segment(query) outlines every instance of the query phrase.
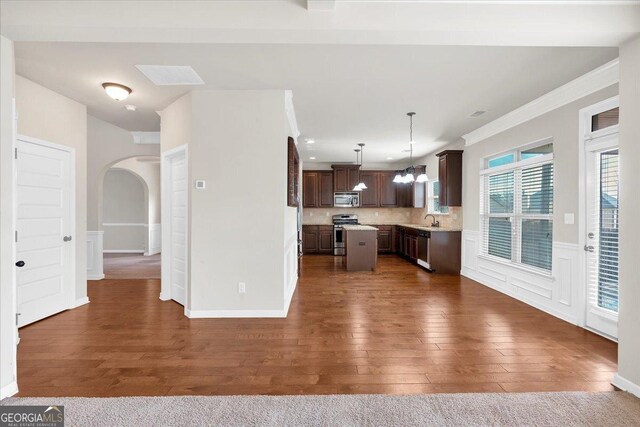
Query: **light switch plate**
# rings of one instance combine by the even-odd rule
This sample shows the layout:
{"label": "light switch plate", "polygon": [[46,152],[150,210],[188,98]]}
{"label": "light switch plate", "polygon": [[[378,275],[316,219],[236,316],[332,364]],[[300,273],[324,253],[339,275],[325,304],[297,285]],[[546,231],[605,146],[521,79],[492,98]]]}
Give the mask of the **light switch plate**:
{"label": "light switch plate", "polygon": [[207,188],[206,187],[206,181],[204,180],[196,180],[195,183],[195,189],[199,189],[199,190]]}
{"label": "light switch plate", "polygon": [[564,216],[564,223],[567,225],[573,225],[575,222],[574,214],[572,213],[565,213]]}

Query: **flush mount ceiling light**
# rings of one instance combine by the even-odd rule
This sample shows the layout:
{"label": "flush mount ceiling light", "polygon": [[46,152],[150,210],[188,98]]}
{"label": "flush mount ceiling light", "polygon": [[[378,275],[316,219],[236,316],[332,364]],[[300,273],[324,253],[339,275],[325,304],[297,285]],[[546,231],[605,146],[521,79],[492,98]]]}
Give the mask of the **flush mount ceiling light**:
{"label": "flush mount ceiling light", "polygon": [[129,96],[132,91],[129,87],[116,83],[108,82],[101,84],[108,96],[117,101],[120,101],[125,99]]}
{"label": "flush mount ceiling light", "polygon": [[316,157],[309,157],[310,160],[316,160]]}
{"label": "flush mount ceiling light", "polygon": [[410,112],[406,114],[410,120],[410,141],[409,139],[410,146],[409,150],[410,154],[410,166],[405,169],[401,171],[397,171],[395,176],[392,182],[399,183],[412,183],[415,181],[421,183],[426,182],[428,179],[426,173],[419,174],[416,178],[414,175],[416,170],[413,164],[413,147],[414,143],[413,136],[413,116],[417,113],[413,112]]}
{"label": "flush mount ceiling light", "polygon": [[305,139],[305,142],[308,144],[314,144],[315,142],[315,140],[313,139]]}
{"label": "flush mount ceiling light", "polygon": [[137,107],[136,106],[131,104],[127,104],[126,106],[125,104],[125,109],[129,111],[136,111],[137,109]]}

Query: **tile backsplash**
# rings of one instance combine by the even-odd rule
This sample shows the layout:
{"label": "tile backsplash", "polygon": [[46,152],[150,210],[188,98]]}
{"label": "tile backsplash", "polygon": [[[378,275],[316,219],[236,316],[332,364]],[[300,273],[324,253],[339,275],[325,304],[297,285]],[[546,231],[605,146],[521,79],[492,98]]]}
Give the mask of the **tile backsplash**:
{"label": "tile backsplash", "polygon": [[[303,210],[303,224],[308,225],[319,225],[332,224],[332,215],[337,214],[357,214],[360,224],[373,224],[377,225],[392,224],[421,224],[430,225],[432,218],[425,220],[424,217],[427,213],[427,209],[403,208],[355,208],[351,209],[345,208],[307,208]],[[462,207],[449,207],[449,214],[437,214],[436,217],[440,222],[442,227],[462,228]]]}

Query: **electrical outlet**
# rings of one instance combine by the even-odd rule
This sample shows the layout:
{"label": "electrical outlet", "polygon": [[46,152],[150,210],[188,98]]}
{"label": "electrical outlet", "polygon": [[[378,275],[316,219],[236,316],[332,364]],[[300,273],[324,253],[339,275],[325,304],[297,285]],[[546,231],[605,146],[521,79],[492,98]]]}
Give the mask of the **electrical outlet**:
{"label": "electrical outlet", "polygon": [[575,218],[573,213],[565,213],[564,216],[564,223],[568,225],[573,225],[575,222]]}
{"label": "electrical outlet", "polygon": [[330,215],[330,213],[328,212],[326,212],[326,216],[329,217]]}
{"label": "electrical outlet", "polygon": [[313,212],[309,212],[309,216],[312,217],[313,216]]}
{"label": "electrical outlet", "polygon": [[379,212],[377,210],[374,215],[376,216],[374,217],[378,217],[379,216]]}
{"label": "electrical outlet", "polygon": [[238,293],[244,294],[246,291],[246,286],[245,282],[239,282],[238,285]]}

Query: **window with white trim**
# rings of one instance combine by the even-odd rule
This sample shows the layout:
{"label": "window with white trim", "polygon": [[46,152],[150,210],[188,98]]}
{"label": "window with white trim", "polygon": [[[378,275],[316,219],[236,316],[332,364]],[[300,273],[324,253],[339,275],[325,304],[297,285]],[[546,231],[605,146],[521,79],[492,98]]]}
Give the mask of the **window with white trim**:
{"label": "window with white trim", "polygon": [[428,213],[441,214],[448,213],[448,207],[440,205],[439,200],[439,193],[440,189],[438,180],[432,180],[434,181],[429,181],[427,209],[428,207]]}
{"label": "window with white trim", "polygon": [[485,169],[481,171],[481,253],[486,256],[493,257],[550,273],[552,268],[553,214],[553,195],[554,183],[553,160],[553,144],[551,138],[525,147],[485,159]]}

